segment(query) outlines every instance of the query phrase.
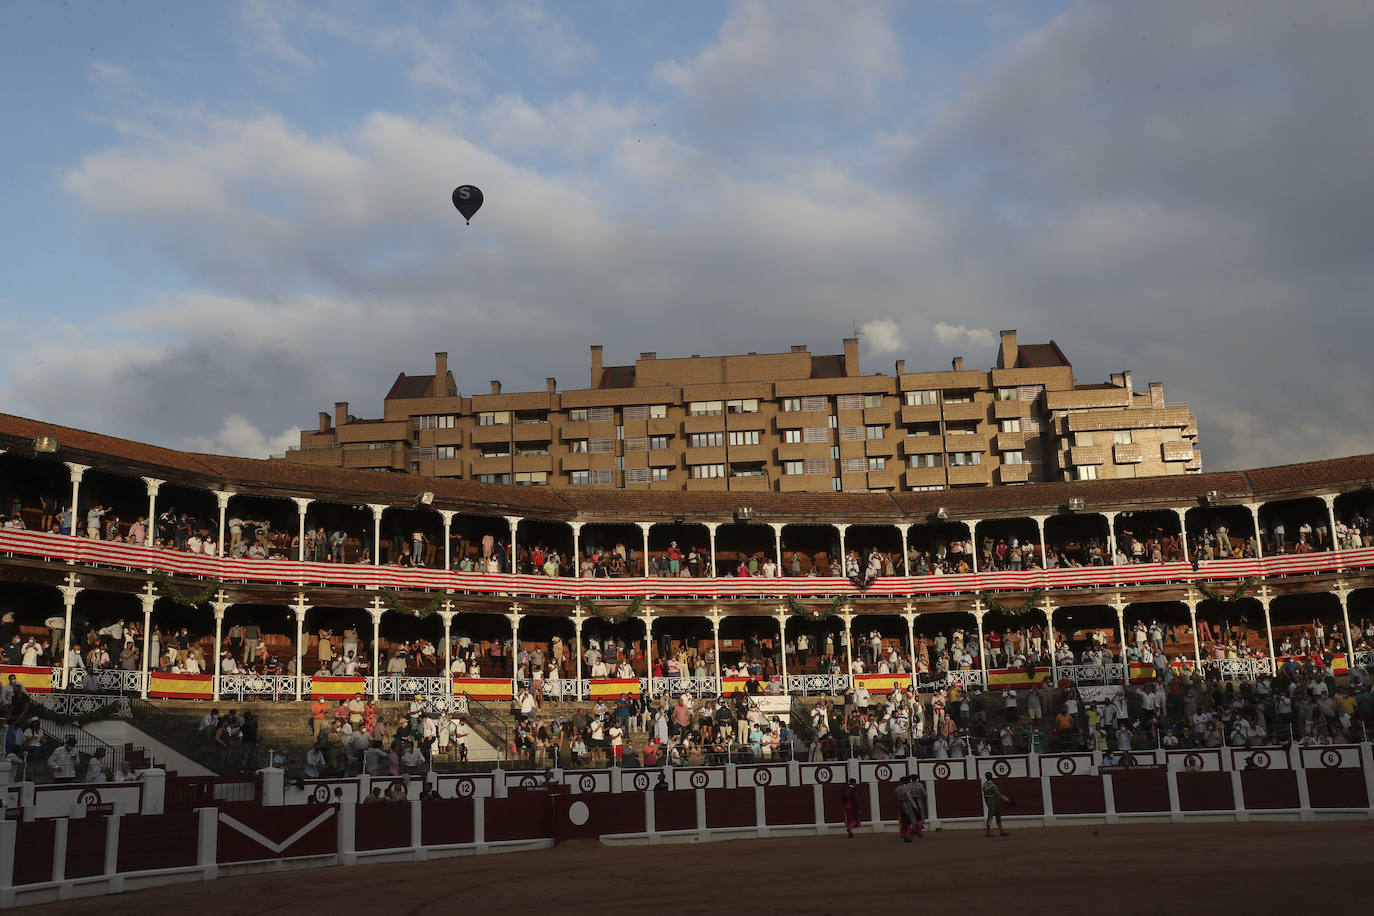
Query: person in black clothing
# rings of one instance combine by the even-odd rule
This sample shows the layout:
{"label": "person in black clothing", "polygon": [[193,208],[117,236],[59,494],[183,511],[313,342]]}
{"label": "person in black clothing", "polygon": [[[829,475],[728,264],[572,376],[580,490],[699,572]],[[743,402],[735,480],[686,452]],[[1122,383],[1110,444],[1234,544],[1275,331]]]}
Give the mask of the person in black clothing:
{"label": "person in black clothing", "polygon": [[248,771],[255,769],[259,735],[258,719],[256,713],[246,712],[244,718],[241,731],[242,739],[242,749],[241,768]]}

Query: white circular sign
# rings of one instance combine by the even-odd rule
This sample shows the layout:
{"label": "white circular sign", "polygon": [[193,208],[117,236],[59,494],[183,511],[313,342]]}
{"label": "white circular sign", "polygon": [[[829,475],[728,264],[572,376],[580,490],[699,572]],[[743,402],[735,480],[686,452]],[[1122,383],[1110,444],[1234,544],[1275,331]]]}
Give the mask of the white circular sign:
{"label": "white circular sign", "polygon": [[587,822],[590,814],[588,806],[583,801],[576,801],[569,806],[568,811],[568,817],[571,823],[577,826],[584,826]]}

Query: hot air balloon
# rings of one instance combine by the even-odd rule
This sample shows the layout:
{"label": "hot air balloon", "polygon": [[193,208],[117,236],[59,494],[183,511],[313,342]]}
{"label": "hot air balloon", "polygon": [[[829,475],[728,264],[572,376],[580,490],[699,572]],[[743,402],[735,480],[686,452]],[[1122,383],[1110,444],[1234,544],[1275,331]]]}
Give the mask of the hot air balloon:
{"label": "hot air balloon", "polygon": [[464,185],[456,188],[452,194],[452,201],[455,207],[470,225],[471,219],[481,207],[483,203],[483,194],[479,188],[469,185]]}

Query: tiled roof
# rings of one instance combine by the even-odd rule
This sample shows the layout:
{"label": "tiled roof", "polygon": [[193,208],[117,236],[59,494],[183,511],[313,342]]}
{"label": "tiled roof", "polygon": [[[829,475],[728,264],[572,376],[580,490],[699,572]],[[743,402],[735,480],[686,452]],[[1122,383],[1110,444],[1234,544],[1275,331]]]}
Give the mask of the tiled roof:
{"label": "tiled roof", "polygon": [[1019,346],[1018,351],[1017,368],[1043,368],[1059,366],[1070,366],[1069,361],[1055,341],[1045,344],[1029,344]]}
{"label": "tiled roof", "polygon": [[754,508],[757,522],[842,522],[919,520],[943,507],[955,518],[1053,514],[1075,497],[1083,499],[1087,512],[1192,505],[1206,492],[1217,489],[1231,502],[1261,501],[1374,486],[1374,454],[1242,471],[1129,479],[873,494],[744,492],[636,491],[505,486],[383,472],[326,468],[294,463],[184,452],[0,413],[0,446],[23,458],[31,454],[33,438],[53,435],[60,443],[59,459],[76,461],[109,472],[151,476],[186,485],[282,496],[301,495],[342,503],[375,502],[406,506],[425,490],[435,493],[434,506],[490,515],[517,514],[532,518],[645,521],[682,517],[689,520],[726,521],[743,506]]}
{"label": "tiled roof", "polygon": [[386,399],[414,399],[428,396],[434,381],[434,375],[415,375],[411,376],[402,374],[393,386]]}

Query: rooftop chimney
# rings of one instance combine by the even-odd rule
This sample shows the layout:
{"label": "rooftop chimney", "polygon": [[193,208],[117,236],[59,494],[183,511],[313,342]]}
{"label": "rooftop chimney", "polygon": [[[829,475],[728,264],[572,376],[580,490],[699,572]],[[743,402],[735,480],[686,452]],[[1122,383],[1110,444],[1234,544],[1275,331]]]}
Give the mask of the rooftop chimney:
{"label": "rooftop chimney", "polygon": [[330,431],[330,415],[326,412],[319,412],[318,419],[318,431],[322,433]]}
{"label": "rooftop chimney", "polygon": [[1149,385],[1149,392],[1151,407],[1156,408],[1162,408],[1165,406],[1163,390],[1163,385],[1159,382],[1151,382]]}
{"label": "rooftop chimney", "polygon": [[1131,371],[1124,371],[1122,374],[1123,385],[1129,397],[1134,394],[1133,383],[1133,375]]}
{"label": "rooftop chimney", "polygon": [[791,353],[802,353],[807,351],[805,345],[791,345],[790,350]]}
{"label": "rooftop chimney", "polygon": [[599,386],[603,374],[602,357],[602,345],[594,345],[590,346],[591,354],[590,387],[595,388]]}
{"label": "rooftop chimney", "polygon": [[905,373],[905,359],[900,359],[895,361],[895,374],[899,376]]}
{"label": "rooftop chimney", "polygon": [[958,372],[963,371],[963,361],[965,359],[961,356],[952,357],[951,365],[953,371]]}
{"label": "rooftop chimney", "polygon": [[335,427],[339,428],[347,424],[348,420],[348,402],[336,402],[334,406]]}
{"label": "rooftop chimney", "polygon": [[1110,378],[1111,384],[1117,387],[1124,387],[1124,380],[1122,374],[1123,373],[1115,372],[1110,374]]}
{"label": "rooftop chimney", "polygon": [[501,382],[498,380],[491,380],[490,384],[491,388],[491,394],[501,394]]}
{"label": "rooftop chimney", "polygon": [[435,379],[433,391],[435,397],[443,397],[448,395],[447,386],[447,352],[435,352]]}
{"label": "rooftop chimney", "polygon": [[859,351],[859,342],[858,337],[843,339],[844,349],[844,376],[849,377],[858,376],[860,372]]}
{"label": "rooftop chimney", "polygon": [[642,360],[651,360],[656,358],[656,351],[647,351],[645,352],[641,352],[639,358]]}
{"label": "rooftop chimney", "polygon": [[549,376],[546,380],[546,387],[547,393],[552,394],[556,393],[557,383],[555,378]]}
{"label": "rooftop chimney", "polygon": [[1003,369],[1015,368],[1018,354],[1017,333],[1016,329],[1000,330],[1001,343],[998,360],[998,368]]}

